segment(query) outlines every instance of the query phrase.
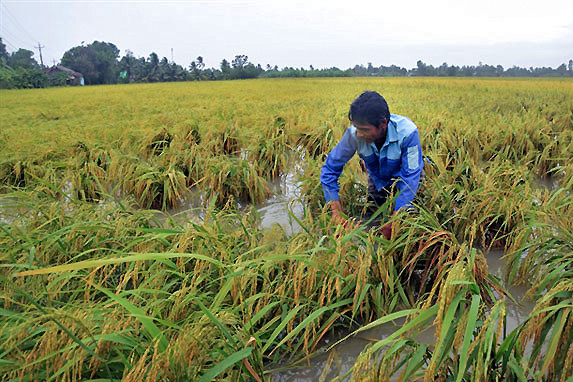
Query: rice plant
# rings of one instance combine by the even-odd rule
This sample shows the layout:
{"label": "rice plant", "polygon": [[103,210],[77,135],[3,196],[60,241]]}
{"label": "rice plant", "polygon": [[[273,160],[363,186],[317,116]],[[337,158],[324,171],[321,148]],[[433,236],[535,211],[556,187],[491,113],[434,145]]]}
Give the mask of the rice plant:
{"label": "rice plant", "polygon": [[[572,374],[572,221],[573,83],[566,80],[360,78],[153,84],[89,88],[50,89],[50,115],[45,114],[46,90],[2,92],[2,141],[11,143],[0,154],[0,344],[1,380],[214,380],[255,381],[272,380],[271,372],[281,364],[308,362],[325,349],[325,338],[346,337],[399,319],[405,321],[389,336],[372,342],[349,372],[354,380],[569,380]],[[420,128],[424,155],[429,159],[413,211],[402,211],[394,218],[391,199],[372,216],[366,214],[367,178],[354,158],[340,177],[340,196],[347,215],[357,223],[343,228],[332,221],[318,177],[325,157],[348,127],[346,113],[351,95],[377,87],[391,98],[392,112],[410,117]],[[301,169],[296,175],[304,215],[294,216],[301,229],[289,236],[279,225],[263,230],[256,205],[272,199],[268,181],[292,171],[293,165]],[[525,285],[536,306],[513,331],[508,330],[508,305],[515,302],[507,288],[515,284]],[[200,195],[201,215],[180,219],[169,215],[192,190]],[[490,274],[484,254],[493,247],[503,250],[507,267],[503,280]],[[392,241],[378,234],[380,222],[393,222]],[[434,330],[434,344],[419,342],[416,334],[429,328]],[[538,180],[551,177],[550,188]],[[75,114],[80,107],[91,112]]]}
{"label": "rice plant", "polygon": [[80,141],[74,147],[74,156],[76,160],[75,166],[71,169],[70,173],[72,188],[78,199],[92,202],[100,200],[104,191],[104,186],[107,182],[107,171],[110,161],[110,156],[106,151],[100,148],[90,148]]}
{"label": "rice plant", "polygon": [[289,164],[289,154],[291,149],[288,143],[286,132],[286,121],[281,117],[277,117],[274,122],[273,126],[269,127],[261,134],[257,130],[258,140],[256,146],[249,149],[249,152],[254,162],[258,163],[259,170],[262,176],[273,178],[285,173]]}

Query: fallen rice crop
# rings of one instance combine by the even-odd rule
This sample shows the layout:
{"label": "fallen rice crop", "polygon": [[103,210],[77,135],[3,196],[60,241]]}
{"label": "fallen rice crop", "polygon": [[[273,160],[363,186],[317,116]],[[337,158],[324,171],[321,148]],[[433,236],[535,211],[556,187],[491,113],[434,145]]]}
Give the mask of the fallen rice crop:
{"label": "fallen rice crop", "polygon": [[[315,356],[328,336],[357,333],[402,318],[407,320],[388,337],[372,342],[342,379],[453,381],[520,380],[567,381],[573,374],[573,81],[560,79],[353,79],[239,80],[231,82],[149,84],[1,91],[0,160],[0,376],[1,381],[52,380],[195,380],[272,381],[275,367]],[[332,223],[318,179],[323,160],[347,128],[347,108],[352,99],[365,89],[380,91],[388,100],[392,112],[410,117],[419,127],[426,162],[424,179],[416,200],[418,211],[397,214],[391,242],[377,234],[377,222],[366,222],[366,177],[356,159],[350,161],[341,178],[341,196],[346,212],[364,223],[345,229]],[[255,205],[272,197],[270,183],[295,172],[304,213],[297,219],[301,229],[290,236],[278,225],[263,230]],[[525,284],[536,306],[512,332],[507,330],[508,285]],[[484,254],[493,248],[504,250],[507,268],[503,280],[489,273]],[[202,215],[185,219],[160,219],[157,213],[186,205],[196,199]],[[435,344],[417,342],[415,334],[430,327],[435,331]],[[391,219],[390,203],[376,211],[383,220]]]}

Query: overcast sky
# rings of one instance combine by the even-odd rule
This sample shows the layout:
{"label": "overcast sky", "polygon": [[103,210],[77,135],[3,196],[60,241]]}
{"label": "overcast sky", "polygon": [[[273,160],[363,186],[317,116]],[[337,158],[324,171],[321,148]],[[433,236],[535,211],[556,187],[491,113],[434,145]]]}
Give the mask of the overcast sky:
{"label": "overcast sky", "polygon": [[35,58],[39,60],[38,50],[33,47],[41,42],[44,63],[49,65],[60,60],[65,51],[73,47],[96,40],[115,43],[122,57],[129,48],[137,57],[146,56],[153,52],[170,60],[172,48],[174,61],[186,67],[198,56],[202,56],[207,67],[218,67],[223,58],[230,60],[236,55],[245,53],[254,64],[315,68],[336,66],[343,69],[370,62],[375,66],[394,64],[408,68],[415,67],[418,59],[435,66],[445,63],[458,65],[500,64],[507,68],[515,65],[524,67],[557,66],[573,58],[573,0],[482,0],[469,2],[461,0],[411,0],[386,2],[381,0],[248,0],[100,1],[0,0],[0,34],[10,53],[20,47],[35,51]]}

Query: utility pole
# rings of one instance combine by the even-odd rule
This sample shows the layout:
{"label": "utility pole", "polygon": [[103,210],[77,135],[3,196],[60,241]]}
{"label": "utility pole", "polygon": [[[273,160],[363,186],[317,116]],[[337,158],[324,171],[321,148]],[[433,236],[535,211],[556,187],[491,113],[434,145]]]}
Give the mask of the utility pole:
{"label": "utility pole", "polygon": [[36,47],[39,51],[39,52],[41,63],[42,68],[44,66],[43,63],[42,54],[41,49],[44,48],[45,48],[45,46],[41,46],[39,42],[37,47]]}
{"label": "utility pole", "polygon": [[171,48],[171,63],[175,62],[174,61],[173,56],[173,48]]}

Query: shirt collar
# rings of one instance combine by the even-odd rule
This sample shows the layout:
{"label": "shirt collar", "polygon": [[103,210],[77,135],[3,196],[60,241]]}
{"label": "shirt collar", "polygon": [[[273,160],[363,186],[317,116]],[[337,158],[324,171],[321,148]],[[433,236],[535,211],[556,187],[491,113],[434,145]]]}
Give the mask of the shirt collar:
{"label": "shirt collar", "polygon": [[388,123],[387,132],[387,137],[386,141],[391,142],[395,142],[399,140],[397,131],[397,127],[396,122],[392,120],[392,115]]}
{"label": "shirt collar", "polygon": [[[397,126],[395,121],[392,121],[392,117],[391,115],[387,128],[387,134],[386,139],[382,147],[382,149],[392,142],[396,142],[400,139],[398,139]],[[375,149],[375,153],[379,151],[374,142],[370,143],[370,145]]]}

